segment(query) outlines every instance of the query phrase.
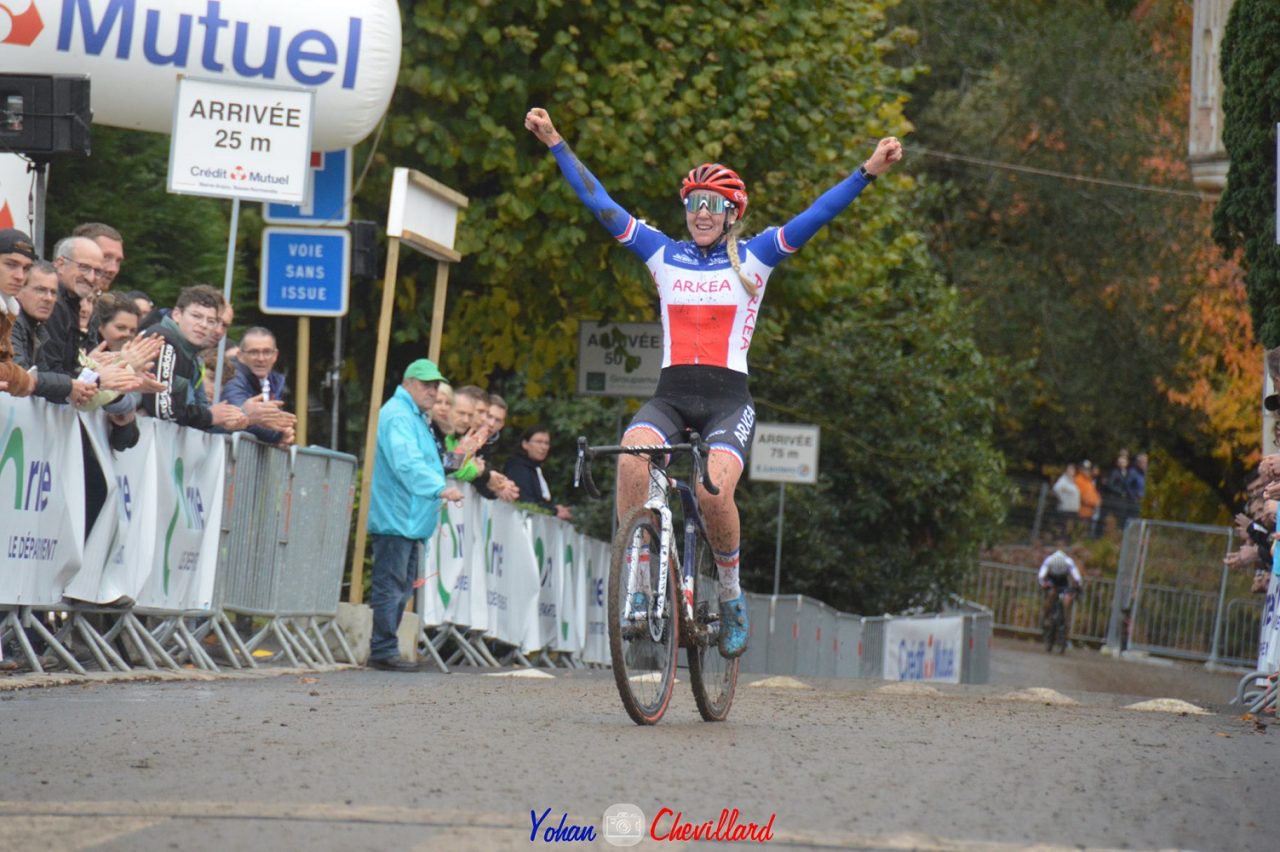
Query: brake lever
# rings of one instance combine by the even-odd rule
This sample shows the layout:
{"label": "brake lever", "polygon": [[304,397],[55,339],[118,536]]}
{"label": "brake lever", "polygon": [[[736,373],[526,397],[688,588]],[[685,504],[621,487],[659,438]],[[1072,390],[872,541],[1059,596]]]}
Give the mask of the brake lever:
{"label": "brake lever", "polygon": [[698,474],[703,486],[710,495],[719,495],[720,489],[711,481],[709,470],[709,446],[698,432],[690,432],[690,442],[696,449],[695,455]]}
{"label": "brake lever", "polygon": [[590,449],[585,436],[578,436],[578,451],[574,476],[574,487],[584,487],[591,498],[599,498],[601,495],[592,478],[590,459]]}

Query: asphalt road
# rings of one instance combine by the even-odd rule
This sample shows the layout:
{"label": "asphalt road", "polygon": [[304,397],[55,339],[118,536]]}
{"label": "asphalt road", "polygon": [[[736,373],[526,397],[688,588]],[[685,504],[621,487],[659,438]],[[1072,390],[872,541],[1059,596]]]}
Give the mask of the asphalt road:
{"label": "asphalt road", "polygon": [[[638,728],[622,712],[608,672],[558,671],[549,677],[385,673],[360,670],[174,682],[112,682],[14,691],[14,678],[0,679],[0,850],[479,849],[545,846],[616,848],[600,840],[603,811],[615,803],[634,803],[646,814],[646,829],[667,807],[688,822],[717,821],[724,809],[738,809],[738,823],[771,823],[772,846],[854,849],[967,849],[1078,848],[1274,850],[1280,840],[1280,810],[1273,805],[1280,731],[1262,730],[1225,705],[1238,678],[1193,667],[1151,665],[1106,659],[1083,649],[1053,658],[1028,643],[999,640],[993,655],[991,685],[903,688],[878,682],[805,680],[801,689],[752,685],[764,676],[745,677],[728,723],[702,723],[683,678],[666,719],[657,728]],[[1148,698],[1181,699],[1213,711],[1206,715],[1126,709]],[[564,815],[565,837],[592,827],[595,843],[544,843],[545,829]],[[533,843],[531,815],[548,811]],[[680,847],[646,837],[640,847]]]}

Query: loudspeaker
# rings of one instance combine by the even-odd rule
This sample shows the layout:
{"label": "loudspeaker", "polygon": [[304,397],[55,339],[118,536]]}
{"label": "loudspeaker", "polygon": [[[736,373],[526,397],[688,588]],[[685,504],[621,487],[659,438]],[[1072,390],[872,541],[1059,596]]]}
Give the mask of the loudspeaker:
{"label": "loudspeaker", "polygon": [[25,75],[3,74],[0,78],[0,151],[21,153],[37,157],[46,157],[56,154],[90,155],[91,120],[90,77],[78,75]]}
{"label": "loudspeaker", "polygon": [[348,226],[352,236],[350,275],[352,280],[371,280],[378,277],[378,270],[376,253],[378,225],[374,221],[356,220],[350,222]]}

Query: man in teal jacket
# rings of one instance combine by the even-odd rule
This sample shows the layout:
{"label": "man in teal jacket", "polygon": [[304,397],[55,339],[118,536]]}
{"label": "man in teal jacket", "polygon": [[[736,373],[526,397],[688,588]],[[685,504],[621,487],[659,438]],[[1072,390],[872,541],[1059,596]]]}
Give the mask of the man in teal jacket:
{"label": "man in teal jacket", "polygon": [[408,365],[401,385],[380,410],[375,459],[372,476],[368,526],[373,550],[372,586],[370,598],[373,620],[369,666],[390,671],[417,671],[417,666],[398,656],[397,629],[417,578],[421,551],[436,527],[441,500],[462,500],[462,492],[455,486],[448,486],[437,446],[424,415],[434,403],[438,385],[444,380],[435,363],[421,358]]}

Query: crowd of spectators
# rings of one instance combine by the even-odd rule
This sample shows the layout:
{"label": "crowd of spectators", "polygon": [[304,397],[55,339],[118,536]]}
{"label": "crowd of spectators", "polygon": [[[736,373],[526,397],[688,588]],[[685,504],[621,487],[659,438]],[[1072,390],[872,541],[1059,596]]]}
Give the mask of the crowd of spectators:
{"label": "crowd of spectators", "polygon": [[1100,537],[1110,517],[1118,529],[1123,529],[1129,519],[1139,517],[1146,492],[1147,453],[1138,453],[1131,465],[1129,451],[1123,447],[1117,454],[1115,463],[1104,478],[1090,460],[1067,464],[1052,486],[1057,503],[1056,523],[1052,526],[1055,534]]}
{"label": "crowd of spectators", "polygon": [[[1280,454],[1264,455],[1246,487],[1247,502],[1242,511],[1235,516],[1235,527],[1243,544],[1223,560],[1230,569],[1253,572],[1252,592],[1263,594],[1267,592],[1273,570],[1275,555],[1273,551],[1277,538],[1277,512],[1280,508]],[[1266,352],[1266,367],[1274,387],[1280,387],[1280,347]],[[1280,393],[1272,393],[1265,398],[1264,405],[1267,410],[1273,412],[1280,410]],[[1280,446],[1280,419],[1274,422],[1273,442]]]}

